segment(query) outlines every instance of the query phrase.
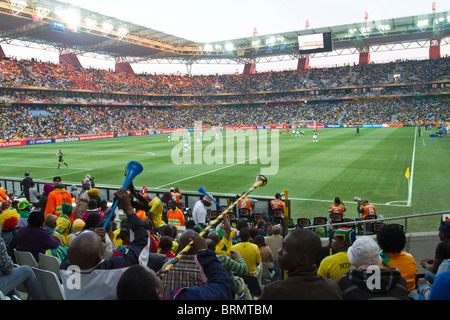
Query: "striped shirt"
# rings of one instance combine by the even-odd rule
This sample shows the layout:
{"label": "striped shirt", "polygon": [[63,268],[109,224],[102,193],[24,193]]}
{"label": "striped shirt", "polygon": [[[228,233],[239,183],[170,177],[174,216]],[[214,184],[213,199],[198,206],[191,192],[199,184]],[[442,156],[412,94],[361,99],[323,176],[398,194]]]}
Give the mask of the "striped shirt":
{"label": "striped shirt", "polygon": [[205,284],[202,280],[201,275],[201,271],[198,265],[195,260],[195,254],[184,254],[174,266],[167,272],[163,278],[163,284],[165,288],[164,296],[167,297],[175,289],[181,287],[187,287],[200,286]]}

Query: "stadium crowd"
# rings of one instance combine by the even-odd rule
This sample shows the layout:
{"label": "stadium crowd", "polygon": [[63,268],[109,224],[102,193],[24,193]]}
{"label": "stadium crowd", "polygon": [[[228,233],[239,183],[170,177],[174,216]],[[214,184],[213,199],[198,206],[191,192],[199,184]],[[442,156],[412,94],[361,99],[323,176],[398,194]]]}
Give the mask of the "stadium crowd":
{"label": "stadium crowd", "polygon": [[[385,224],[374,236],[358,235],[352,228],[336,227],[328,244],[323,246],[317,231],[298,227],[285,234],[283,221],[267,214],[261,219],[241,218],[233,222],[225,215],[219,224],[212,218],[208,219],[213,201],[207,196],[197,201],[191,214],[178,208],[183,208],[183,196],[178,187],[153,198],[145,191],[118,189],[115,196],[124,215],[119,219],[109,219],[110,209],[99,196],[99,192],[88,175],[82,182],[82,191],[68,192],[60,177],[55,177],[52,183],[46,183],[42,195],[37,199],[29,196],[34,188],[31,177],[27,176],[27,199],[15,199],[11,193],[6,197],[0,187],[1,210],[0,215],[0,291],[2,299],[13,298],[47,299],[46,293],[30,266],[17,263],[15,251],[30,251],[37,263],[43,258],[42,254],[55,257],[59,261],[61,282],[66,299],[173,300],[199,299],[204,300],[364,300],[372,299],[405,300],[434,300],[449,299],[450,263],[450,222],[442,222],[438,229],[440,242],[436,248],[434,258],[424,259],[419,263],[428,271],[418,276],[418,268],[413,256],[405,251],[406,237],[402,227],[396,224]],[[380,279],[377,287],[372,288],[366,277],[378,267]],[[284,204],[279,193],[270,203],[273,210],[282,209]],[[73,265],[86,272],[79,273],[80,286],[73,286]],[[336,199],[329,209],[330,214],[346,210]],[[371,204],[361,198],[362,212]],[[238,207],[242,208],[251,202],[239,201]],[[15,289],[23,283],[22,295]]]}
{"label": "stadium crowd", "polygon": [[93,134],[97,134],[165,129],[188,128],[193,127],[194,121],[201,121],[204,126],[244,126],[267,125],[289,125],[294,121],[315,121],[322,124],[402,123],[443,122],[450,118],[450,111],[448,98],[441,99],[433,98],[421,98],[423,99],[384,100],[365,102],[350,100],[331,102],[326,101],[307,103],[284,103],[263,105],[232,107],[222,106],[200,107],[148,107],[80,106],[70,107],[64,106],[43,108],[38,106],[0,108],[0,140]]}
{"label": "stadium crowd", "polygon": [[97,69],[86,69],[33,60],[0,60],[0,87],[26,87],[49,88],[60,90],[90,90],[98,92],[117,92],[139,94],[162,94],[166,95],[183,94],[196,94],[200,95],[217,94],[244,94],[262,92],[282,92],[301,89],[312,89],[335,88],[354,86],[371,86],[402,83],[417,84],[447,80],[450,73],[450,58],[445,58],[415,61],[413,60],[399,61],[382,64],[358,65],[330,68],[313,68],[305,70],[270,72],[264,72],[253,74],[203,75],[195,76],[178,74],[174,75],[143,74],[135,75],[124,73],[119,73]]}
{"label": "stadium crowd", "polygon": [[[374,236],[356,236],[356,232],[349,228],[336,229],[332,240],[324,248],[317,233],[299,227],[284,237],[283,225],[267,216],[257,222],[243,219],[232,224],[226,216],[218,227],[205,219],[212,202],[208,197],[199,200],[193,208],[192,217],[183,215],[179,198],[170,192],[152,198],[142,190],[138,193],[120,189],[115,195],[125,216],[104,226],[109,213],[106,203],[100,199],[98,191],[87,176],[80,192],[69,193],[59,177],[55,177],[52,183],[47,183],[38,198],[32,198],[34,186],[30,183],[27,199],[15,200],[13,195],[0,187],[0,291],[3,297],[19,294],[16,289],[21,283],[30,299],[47,299],[46,294],[30,267],[16,264],[15,250],[31,252],[38,263],[42,253],[59,259],[62,286],[67,299],[207,299],[211,300],[292,299],[344,300],[363,299],[449,299],[450,222],[439,225],[440,242],[432,258],[421,261],[420,265],[428,271],[417,281],[417,265],[412,256],[405,251],[406,235],[398,225],[386,225]],[[390,63],[290,71],[257,73],[252,75],[221,75],[199,76],[169,75],[133,75],[102,70],[77,68],[32,60],[0,60],[0,88],[9,92],[1,98],[4,103],[12,100],[51,101],[57,105],[41,107],[37,104],[0,108],[0,140],[183,128],[192,127],[194,121],[202,121],[203,126],[289,125],[294,121],[315,121],[323,124],[400,123],[442,122],[450,119],[448,99],[424,96],[399,99],[338,99],[331,101],[319,101],[329,95],[333,98],[347,96],[345,91],[328,92],[324,89],[405,83],[416,84],[448,80],[450,58],[421,61],[398,61]],[[96,105],[99,93],[130,106],[65,106],[79,94]],[[381,288],[369,288],[366,281],[368,269],[380,269]],[[81,269],[81,288],[74,288],[68,285],[73,265]],[[321,90],[316,101],[288,101],[304,99],[304,93],[289,92],[298,89]],[[385,89],[389,93],[415,93],[411,86]],[[419,89],[418,94],[443,91],[439,88]],[[217,105],[199,107],[177,106],[178,103]],[[161,106],[135,106],[148,100]],[[168,97],[138,97],[146,94],[160,94]],[[59,91],[77,92],[74,96],[60,95]],[[194,97],[176,97],[177,93],[199,95]],[[20,87],[34,88],[30,92],[13,90]],[[133,94],[129,96],[112,96],[113,92]],[[212,227],[203,237],[199,236],[207,226]],[[367,97],[367,93],[351,92],[353,96],[362,95]],[[78,93],[84,90],[93,91],[89,95]],[[244,104],[226,106],[221,103]]]}

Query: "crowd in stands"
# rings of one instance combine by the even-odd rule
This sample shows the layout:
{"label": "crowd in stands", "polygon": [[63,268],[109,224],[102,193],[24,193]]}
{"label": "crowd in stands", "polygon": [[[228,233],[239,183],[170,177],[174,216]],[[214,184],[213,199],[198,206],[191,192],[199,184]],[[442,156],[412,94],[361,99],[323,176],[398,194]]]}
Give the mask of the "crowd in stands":
{"label": "crowd in stands", "polygon": [[353,100],[347,100],[335,102],[318,102],[302,104],[294,103],[286,103],[252,106],[230,107],[223,106],[201,107],[125,107],[100,106],[90,107],[85,106],[65,107],[18,107],[0,108],[0,140],[13,139],[92,134],[97,134],[165,129],[192,128],[195,121],[201,121],[204,126],[244,126],[267,125],[290,125],[293,120],[300,121],[315,121],[322,124],[396,123],[445,122],[450,118],[449,99],[423,98],[413,99],[362,102]]}
{"label": "crowd in stands", "polygon": [[254,74],[206,75],[193,76],[187,75],[166,75],[148,74],[134,75],[97,69],[86,69],[33,60],[0,60],[0,87],[17,87],[21,86],[47,88],[62,90],[91,90],[101,92],[118,92],[138,94],[162,94],[166,95],[181,94],[196,94],[203,95],[225,93],[230,94],[234,93],[243,94],[272,91],[279,92],[302,89],[317,89],[356,86],[373,86],[386,84],[409,83],[415,83],[420,84],[434,81],[447,80],[450,73],[450,58],[445,58],[413,61],[399,61],[381,64],[358,65],[330,68],[314,68],[303,70],[258,73]]}
{"label": "crowd in stands", "polygon": [[[140,299],[153,300],[254,300],[366,300],[370,299],[407,300],[450,300],[450,222],[442,222],[438,229],[440,242],[429,254],[435,257],[421,260],[420,265],[427,271],[418,278],[418,268],[413,256],[405,251],[406,239],[402,226],[395,224],[386,224],[373,236],[357,235],[352,228],[334,227],[331,240],[324,247],[318,234],[310,229],[297,228],[284,233],[284,225],[268,215],[256,221],[242,218],[232,223],[225,214],[218,225],[213,219],[200,223],[199,214],[173,219],[169,212],[182,204],[183,196],[179,189],[150,198],[145,189],[139,191],[120,189],[114,194],[125,217],[109,220],[110,210],[106,207],[92,181],[87,175],[81,191],[69,194],[60,177],[55,177],[52,184],[47,183],[38,202],[28,202],[30,198],[17,200],[1,192],[0,227],[0,292],[3,299],[7,296],[21,297],[16,288],[22,283],[30,299],[46,299],[46,292],[39,283],[30,266],[16,264],[14,250],[30,252],[38,263],[42,254],[56,257],[60,264],[61,280],[66,299],[83,300],[107,299],[132,300]],[[87,272],[80,272],[79,287],[72,284],[73,266]],[[213,202],[206,195],[194,208],[208,208]],[[374,269],[378,270],[379,281],[367,281]],[[275,195],[274,209],[284,205],[279,196]],[[33,187],[28,174],[26,185]],[[330,208],[339,209],[336,201]]]}

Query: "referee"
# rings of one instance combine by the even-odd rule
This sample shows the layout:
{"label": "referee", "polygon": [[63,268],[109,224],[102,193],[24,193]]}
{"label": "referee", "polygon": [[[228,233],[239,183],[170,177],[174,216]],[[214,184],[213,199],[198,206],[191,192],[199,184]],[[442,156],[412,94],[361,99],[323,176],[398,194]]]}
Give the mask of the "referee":
{"label": "referee", "polygon": [[67,168],[69,167],[67,163],[64,162],[63,158],[63,154],[60,148],[58,153],[55,154],[58,156],[58,166],[57,168],[59,169],[62,162]]}

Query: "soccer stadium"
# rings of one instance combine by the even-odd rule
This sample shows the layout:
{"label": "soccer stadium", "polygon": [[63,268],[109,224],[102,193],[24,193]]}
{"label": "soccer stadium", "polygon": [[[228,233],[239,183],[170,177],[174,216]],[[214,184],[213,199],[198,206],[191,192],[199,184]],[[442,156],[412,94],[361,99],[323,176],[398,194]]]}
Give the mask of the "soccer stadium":
{"label": "soccer stadium", "polygon": [[[364,22],[284,32],[223,41],[201,43],[55,0],[0,0],[0,298],[6,300],[161,300],[328,300],[450,300],[450,216],[448,194],[450,146],[450,57],[444,53],[450,41],[450,11],[425,13],[421,15],[371,21],[367,16]],[[58,62],[7,55],[6,45],[14,43],[60,53]],[[385,62],[371,62],[372,52],[409,51],[412,45],[427,49],[428,57],[421,59],[396,59]],[[135,72],[136,65],[148,62],[186,65],[186,73]],[[344,55],[344,51],[358,55],[358,62],[323,67],[313,66],[312,60]],[[81,62],[84,55],[99,56],[114,63],[115,69],[84,67]],[[261,64],[288,60],[296,62],[294,69],[258,71]],[[238,65],[243,71],[227,73],[214,72],[221,63]],[[207,64],[211,74],[195,74],[191,71],[199,64]],[[207,312],[200,307],[182,312]]]}

